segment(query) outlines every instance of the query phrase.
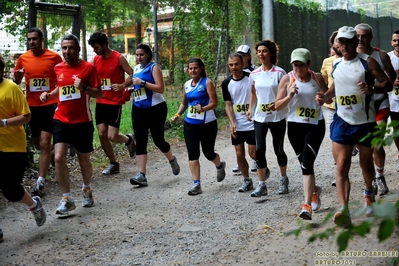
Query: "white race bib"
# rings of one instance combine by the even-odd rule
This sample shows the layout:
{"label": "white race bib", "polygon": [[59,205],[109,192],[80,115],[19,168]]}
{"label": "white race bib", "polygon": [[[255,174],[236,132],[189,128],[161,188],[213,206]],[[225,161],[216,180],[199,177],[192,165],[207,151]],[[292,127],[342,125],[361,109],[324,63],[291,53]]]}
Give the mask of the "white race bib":
{"label": "white race bib", "polygon": [[109,78],[102,78],[101,81],[102,81],[102,85],[101,86],[102,90],[111,90],[111,82]]}
{"label": "white race bib", "polygon": [[337,97],[336,98],[337,105],[339,110],[343,112],[353,111],[352,112],[358,111],[362,109],[362,104],[360,94],[354,94],[352,95],[340,95]]}
{"label": "white race bib", "polygon": [[133,91],[134,97],[135,102],[137,102],[147,99],[147,96],[145,92],[145,88],[143,87],[139,88],[141,89],[136,89]]}
{"label": "white race bib", "polygon": [[60,101],[64,101],[73,100],[81,98],[81,95],[80,90],[79,90],[72,84],[73,85],[68,85],[60,87],[59,90],[59,97]]}
{"label": "white race bib", "polygon": [[189,106],[188,105],[187,116],[188,118],[200,120],[204,120],[205,114],[205,112],[200,112],[196,110],[195,106],[191,106],[193,105]]}
{"label": "white race bib", "polygon": [[31,78],[29,79],[29,83],[30,91],[33,92],[38,92],[49,91],[50,89],[49,78]]}

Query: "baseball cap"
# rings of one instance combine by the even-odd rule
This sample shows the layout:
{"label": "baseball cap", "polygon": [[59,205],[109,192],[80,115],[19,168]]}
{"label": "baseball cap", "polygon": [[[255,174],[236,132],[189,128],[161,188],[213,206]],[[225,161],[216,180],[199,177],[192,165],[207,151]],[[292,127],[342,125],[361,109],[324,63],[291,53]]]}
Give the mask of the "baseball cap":
{"label": "baseball cap", "polygon": [[336,38],[342,38],[351,39],[355,36],[357,36],[356,30],[352,27],[346,26],[342,26],[344,27],[339,28]]}
{"label": "baseball cap", "polygon": [[246,54],[250,54],[251,52],[250,47],[247,45],[241,45],[237,48],[236,52],[241,52]]}
{"label": "baseball cap", "polygon": [[290,63],[292,63],[295,61],[299,61],[305,63],[306,63],[311,60],[311,54],[308,49],[302,48],[298,48],[294,50],[293,50],[291,54],[291,59]]}

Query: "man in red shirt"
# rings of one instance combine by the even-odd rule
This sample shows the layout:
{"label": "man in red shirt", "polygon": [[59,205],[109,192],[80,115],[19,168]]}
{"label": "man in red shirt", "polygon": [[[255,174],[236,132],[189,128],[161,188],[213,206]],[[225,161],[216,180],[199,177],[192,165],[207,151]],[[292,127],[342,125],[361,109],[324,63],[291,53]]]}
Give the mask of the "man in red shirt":
{"label": "man in red shirt", "polygon": [[51,156],[52,143],[51,142],[53,130],[52,121],[57,101],[58,100],[54,99],[44,103],[40,101],[40,96],[42,92],[50,92],[54,90],[56,85],[56,80],[54,70],[54,66],[62,61],[61,56],[57,53],[43,48],[43,43],[44,39],[42,30],[34,27],[28,30],[27,38],[29,43],[30,50],[20,56],[15,67],[14,78],[15,83],[20,84],[25,75],[26,96],[31,112],[31,120],[29,124],[32,137],[36,149],[40,150],[39,165],[39,176],[33,191],[33,194],[41,197],[44,196],[44,186],[45,178],[48,172]]}
{"label": "man in red shirt", "polygon": [[92,173],[92,165],[90,159],[90,154],[93,150],[93,135],[94,129],[90,107],[90,97],[97,98],[101,98],[102,94],[101,87],[101,82],[96,69],[93,64],[87,62],[79,58],[80,49],[79,40],[75,35],[69,34],[64,37],[61,44],[62,48],[62,53],[65,61],[60,63],[55,66],[54,70],[56,74],[58,89],[50,93],[44,91],[40,98],[45,102],[58,97],[58,105],[54,115],[53,125],[55,158],[55,166],[56,174],[62,194],[62,198],[57,209],[56,214],[68,214],[68,212],[76,208],[75,204],[70,192],[70,184],[69,173],[66,161],[66,155],[69,144],[76,148],[79,162],[83,178],[83,187],[82,185],[83,196],[82,207],[92,207],[94,202],[90,185]]}
{"label": "man in red shirt", "polygon": [[[95,32],[90,37],[88,42],[92,47],[94,51],[97,55],[93,58],[93,63],[99,74],[102,83],[103,97],[96,100],[95,118],[99,137],[102,147],[110,162],[109,166],[101,172],[106,175],[119,173],[119,164],[116,160],[113,148],[111,141],[115,143],[125,143],[129,151],[130,157],[135,158],[135,142],[132,134],[124,135],[119,133],[119,129],[122,110],[122,105],[126,101],[125,96],[127,95],[130,99],[130,93],[124,89],[132,84],[132,77],[133,71],[131,67],[128,63],[125,57],[118,52],[110,49],[108,45],[108,38],[103,32]],[[129,75],[125,80],[125,73]]]}

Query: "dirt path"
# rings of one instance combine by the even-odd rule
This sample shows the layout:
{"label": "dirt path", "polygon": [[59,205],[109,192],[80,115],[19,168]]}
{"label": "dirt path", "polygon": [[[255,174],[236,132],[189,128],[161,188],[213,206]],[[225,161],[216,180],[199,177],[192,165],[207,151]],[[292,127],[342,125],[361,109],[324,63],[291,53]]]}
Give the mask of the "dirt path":
{"label": "dirt path", "polygon": [[[315,265],[316,259],[331,259],[329,254],[323,258],[319,252],[337,252],[335,239],[308,244],[307,240],[311,233],[303,232],[298,239],[293,236],[284,236],[284,232],[296,228],[301,221],[297,218],[303,198],[301,175],[298,162],[287,139],[285,149],[289,158],[290,194],[278,195],[277,163],[268,138],[267,156],[272,175],[267,182],[270,195],[260,198],[251,198],[249,193],[238,193],[237,189],[241,182],[241,176],[233,175],[231,169],[235,162],[235,154],[226,129],[219,132],[216,150],[227,163],[227,178],[221,183],[216,183],[216,172],[214,166],[201,157],[201,169],[203,194],[196,196],[186,195],[191,183],[184,143],[178,143],[173,146],[181,167],[180,176],[173,176],[169,165],[158,151],[150,153],[147,176],[150,185],[145,188],[134,188],[127,180],[136,173],[135,163],[121,164],[121,173],[110,177],[102,176],[100,168],[96,169],[92,185],[95,199],[95,206],[91,208],[81,208],[80,174],[74,172],[72,194],[77,202],[77,207],[71,216],[61,219],[54,213],[60,197],[57,183],[53,180],[47,183],[48,194],[43,200],[48,215],[46,224],[38,229],[30,214],[23,205],[7,203],[0,195],[0,225],[5,235],[5,241],[0,244],[0,265],[228,265]],[[385,265],[386,257],[375,258],[369,256],[371,251],[399,251],[399,234],[380,244],[376,238],[376,227],[370,234],[364,238],[356,237],[349,245],[347,251],[367,251],[347,257],[344,265]],[[326,136],[316,164],[316,182],[323,186],[322,209],[330,208],[313,215],[313,223],[322,222],[330,209],[338,206],[335,188],[330,185],[335,170],[331,155],[329,140]],[[393,146],[387,149],[386,176],[390,190],[397,193],[399,189],[396,157],[397,153]],[[354,157],[351,173],[352,187],[351,200],[362,200],[362,184],[357,157]],[[264,230],[265,223],[274,229]],[[352,221],[359,222],[363,216]],[[256,174],[250,174],[256,180]],[[331,221],[328,226],[334,226]]]}

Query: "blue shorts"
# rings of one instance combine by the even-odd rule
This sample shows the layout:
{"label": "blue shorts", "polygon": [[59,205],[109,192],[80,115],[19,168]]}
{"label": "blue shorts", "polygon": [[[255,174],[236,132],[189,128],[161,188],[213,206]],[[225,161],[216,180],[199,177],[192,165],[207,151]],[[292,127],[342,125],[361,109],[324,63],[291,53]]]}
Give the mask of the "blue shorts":
{"label": "blue shorts", "polygon": [[364,140],[360,141],[363,138],[369,133],[377,131],[376,126],[377,126],[376,122],[372,122],[364,124],[358,125],[351,125],[349,124],[336,114],[335,113],[333,121],[330,126],[330,136],[331,140],[337,143],[345,145],[349,145],[353,146],[357,144],[367,147],[372,147],[371,142],[374,137],[371,136]]}

